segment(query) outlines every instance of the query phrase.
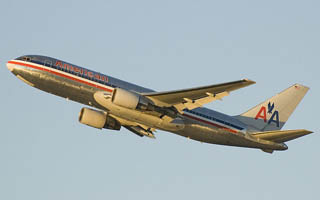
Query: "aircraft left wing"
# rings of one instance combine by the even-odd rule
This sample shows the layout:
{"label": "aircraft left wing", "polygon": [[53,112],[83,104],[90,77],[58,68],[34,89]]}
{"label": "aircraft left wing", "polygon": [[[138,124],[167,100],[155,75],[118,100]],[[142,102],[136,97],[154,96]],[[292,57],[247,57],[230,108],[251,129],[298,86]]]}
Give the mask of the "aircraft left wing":
{"label": "aircraft left wing", "polygon": [[145,136],[151,138],[155,139],[154,132],[153,134],[153,129],[149,128],[145,129],[145,128],[139,125],[135,126],[123,126],[127,129],[137,135],[141,137]]}
{"label": "aircraft left wing", "polygon": [[149,127],[145,125],[136,122],[130,121],[129,121],[125,119],[112,115],[112,117],[119,121],[122,126],[133,133],[141,137],[145,136],[151,138],[155,139],[154,131],[155,133],[157,129]]}
{"label": "aircraft left wing", "polygon": [[193,109],[197,107],[200,107],[205,104],[211,102],[215,100],[220,99],[229,94],[229,92],[248,86],[256,82],[246,79],[237,81],[224,83],[194,88],[179,90],[163,92],[158,92],[148,93],[142,94],[151,99],[159,106],[169,107],[174,106],[177,110],[181,111],[186,108],[189,109]]}

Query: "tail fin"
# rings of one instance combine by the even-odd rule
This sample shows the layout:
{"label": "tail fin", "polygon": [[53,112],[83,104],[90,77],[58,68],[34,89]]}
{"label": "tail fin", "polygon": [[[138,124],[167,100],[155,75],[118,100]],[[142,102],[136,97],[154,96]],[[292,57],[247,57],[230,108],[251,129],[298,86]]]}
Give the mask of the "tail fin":
{"label": "tail fin", "polygon": [[309,89],[308,87],[298,84],[296,84],[278,94],[264,102],[258,105],[246,112],[236,117],[236,118],[244,123],[249,125],[256,129],[261,131],[265,131],[280,130],[284,125],[297,106],[303,98]]}

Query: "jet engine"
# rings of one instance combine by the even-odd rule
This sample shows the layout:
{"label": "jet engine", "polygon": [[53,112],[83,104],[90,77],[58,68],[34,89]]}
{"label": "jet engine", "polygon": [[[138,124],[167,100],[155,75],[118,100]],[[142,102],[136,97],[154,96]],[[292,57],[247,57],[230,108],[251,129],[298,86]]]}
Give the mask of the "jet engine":
{"label": "jet engine", "polygon": [[153,111],[154,109],[154,103],[149,99],[143,96],[136,93],[119,88],[117,88],[113,90],[111,102],[115,104],[129,109],[137,109],[143,111]]}
{"label": "jet engine", "polygon": [[110,116],[106,113],[101,111],[95,110],[88,108],[82,108],[79,114],[79,122],[81,123],[95,128],[102,129],[102,128],[116,130],[120,130],[121,126],[120,122],[117,121],[117,120]]}

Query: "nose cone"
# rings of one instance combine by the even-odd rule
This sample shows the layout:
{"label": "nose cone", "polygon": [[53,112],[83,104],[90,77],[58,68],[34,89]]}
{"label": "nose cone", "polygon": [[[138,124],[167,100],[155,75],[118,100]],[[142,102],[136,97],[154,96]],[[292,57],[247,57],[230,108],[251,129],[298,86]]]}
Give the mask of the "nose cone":
{"label": "nose cone", "polygon": [[8,69],[12,72],[14,69],[15,65],[9,62],[6,64]]}

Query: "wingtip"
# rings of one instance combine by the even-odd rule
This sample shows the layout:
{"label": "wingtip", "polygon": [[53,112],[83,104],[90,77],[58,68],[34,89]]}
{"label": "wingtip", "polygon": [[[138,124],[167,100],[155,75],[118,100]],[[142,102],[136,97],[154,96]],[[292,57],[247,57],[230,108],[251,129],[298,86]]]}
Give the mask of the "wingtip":
{"label": "wingtip", "polygon": [[311,88],[302,84],[296,83],[297,84],[292,85],[297,88],[301,87],[306,89],[307,91]]}
{"label": "wingtip", "polygon": [[309,130],[305,130],[303,131],[307,134],[305,135],[310,134],[315,132]]}
{"label": "wingtip", "polygon": [[309,135],[310,134],[314,132],[309,130],[303,129],[301,129],[296,131],[300,131],[301,136]]}
{"label": "wingtip", "polygon": [[256,82],[252,80],[246,78],[242,80],[244,81],[251,84],[255,84]]}

